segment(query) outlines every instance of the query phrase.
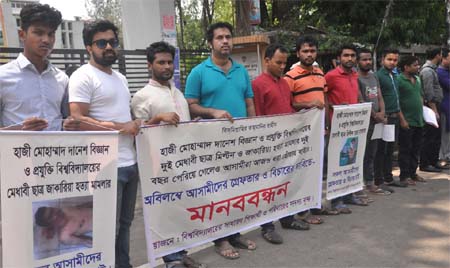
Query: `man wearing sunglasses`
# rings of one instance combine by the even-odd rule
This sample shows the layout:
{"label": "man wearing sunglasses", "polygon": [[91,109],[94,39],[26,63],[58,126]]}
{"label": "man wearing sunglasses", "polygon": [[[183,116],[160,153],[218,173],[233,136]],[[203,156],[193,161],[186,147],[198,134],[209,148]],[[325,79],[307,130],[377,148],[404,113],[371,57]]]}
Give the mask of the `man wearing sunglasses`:
{"label": "man wearing sunglasses", "polygon": [[112,23],[106,20],[99,20],[86,24],[83,30],[83,40],[90,57],[88,64],[82,66],[72,74],[69,83],[69,100],[71,116],[77,121],[84,122],[80,125],[82,130],[120,130],[119,143],[116,226],[116,250],[115,255],[116,267],[125,268],[132,267],[130,263],[129,252],[130,227],[133,220],[138,181],[138,174],[134,144],[134,136],[139,132],[140,120],[132,120],[129,104],[131,99],[126,78],[118,72],[112,69],[112,64],[117,60],[118,38],[117,27]]}

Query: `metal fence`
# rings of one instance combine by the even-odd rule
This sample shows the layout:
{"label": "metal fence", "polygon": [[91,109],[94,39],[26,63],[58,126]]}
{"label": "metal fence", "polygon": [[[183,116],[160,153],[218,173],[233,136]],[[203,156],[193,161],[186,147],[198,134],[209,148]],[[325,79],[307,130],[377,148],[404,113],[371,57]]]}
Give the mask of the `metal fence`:
{"label": "metal fence", "polygon": [[[150,76],[147,67],[146,53],[145,50],[122,50],[119,55],[118,60],[112,67],[127,77],[130,91],[132,94],[146,85]],[[52,53],[49,57],[51,63],[60,69],[67,72],[72,71],[74,67],[78,67],[88,62],[89,56],[86,50],[76,49],[54,49]],[[205,50],[180,50],[180,74],[181,90],[184,89],[186,79],[191,69],[201,62],[209,56],[209,51]],[[18,54],[24,50],[21,48],[10,48],[0,47],[0,65],[17,58]]]}

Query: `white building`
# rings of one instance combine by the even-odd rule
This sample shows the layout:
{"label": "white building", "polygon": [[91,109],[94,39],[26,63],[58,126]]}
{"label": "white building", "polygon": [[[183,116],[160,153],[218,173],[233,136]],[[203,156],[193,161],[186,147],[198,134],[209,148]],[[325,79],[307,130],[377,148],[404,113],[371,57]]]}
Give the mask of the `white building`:
{"label": "white building", "polygon": [[174,0],[127,0],[122,2],[122,31],[124,39],[124,48],[132,50],[137,49],[144,49],[151,43],[163,40],[175,46],[176,46],[176,34],[175,7]]}
{"label": "white building", "polygon": [[[18,31],[20,27],[20,11],[27,4],[39,2],[39,0],[0,0],[0,46],[11,47],[23,47],[19,40]],[[54,48],[84,49],[84,45],[82,39],[82,32],[84,25],[84,23],[79,17],[74,20],[64,20],[56,32],[56,40]]]}

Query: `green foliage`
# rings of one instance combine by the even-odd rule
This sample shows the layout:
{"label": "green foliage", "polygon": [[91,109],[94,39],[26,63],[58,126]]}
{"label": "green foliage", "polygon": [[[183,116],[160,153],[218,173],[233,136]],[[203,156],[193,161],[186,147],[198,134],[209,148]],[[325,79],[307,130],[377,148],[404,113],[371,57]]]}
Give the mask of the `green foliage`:
{"label": "green foliage", "polygon": [[[260,26],[264,30],[277,32],[276,40],[285,44],[294,44],[298,35],[311,32],[309,25],[326,33],[320,43],[320,48],[324,50],[333,49],[343,42],[355,42],[370,47],[375,46],[389,0],[274,0],[260,0],[261,4],[267,11]],[[379,48],[390,46],[409,46],[413,44],[444,44],[448,33],[446,21],[446,0],[395,0],[387,18],[385,27],[380,38]],[[204,48],[203,33],[201,25],[201,0],[180,0],[183,4],[183,8],[186,14],[185,23],[185,38],[186,48]],[[214,21],[222,20],[234,23],[234,2],[240,0],[214,0]]]}

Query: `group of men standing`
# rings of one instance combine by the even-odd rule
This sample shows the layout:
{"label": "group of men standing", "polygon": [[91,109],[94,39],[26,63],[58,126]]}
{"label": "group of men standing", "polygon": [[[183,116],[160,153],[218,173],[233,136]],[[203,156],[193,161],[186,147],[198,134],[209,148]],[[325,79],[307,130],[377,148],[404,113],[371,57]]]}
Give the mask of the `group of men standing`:
{"label": "group of men standing", "polygon": [[[231,60],[233,28],[229,23],[221,22],[210,25],[206,36],[211,52],[210,57],[192,70],[188,77],[184,94],[172,82],[175,48],[164,42],[153,43],[147,49],[148,67],[152,75],[148,84],[131,99],[126,78],[111,67],[117,59],[119,44],[117,27],[109,21],[99,20],[87,23],[83,31],[83,42],[90,56],[89,62],[78,69],[69,78],[47,60],[55,41],[55,32],[61,21],[61,13],[47,5],[31,4],[22,8],[20,37],[25,49],[16,59],[0,67],[0,88],[1,124],[3,129],[26,130],[120,130],[118,169],[116,239],[116,267],[131,267],[129,253],[130,227],[133,220],[139,178],[134,141],[141,125],[165,123],[176,125],[194,118],[229,119],[263,115],[286,114],[315,107],[326,110],[325,131],[328,135],[332,105],[354,104],[361,102],[372,102],[372,111],[364,161],[364,177],[367,191],[377,194],[387,195],[394,191],[389,186],[407,186],[423,180],[416,172],[419,159],[419,145],[424,131],[427,138],[423,139],[426,144],[420,156],[420,168],[425,171],[437,172],[439,146],[436,141],[441,130],[423,124],[422,101],[439,115],[441,101],[448,104],[442,109],[446,117],[445,126],[448,132],[450,119],[448,114],[450,57],[448,51],[444,49],[442,64],[436,73],[436,68],[441,59],[441,53],[430,53],[419,78],[417,74],[419,67],[417,57],[406,56],[400,60],[401,74],[395,74],[399,51],[387,50],[383,53],[382,68],[376,73],[372,72],[372,56],[369,50],[358,50],[352,45],[343,45],[338,52],[339,66],[325,75],[319,67],[313,65],[317,58],[318,42],[313,37],[303,36],[296,41],[296,52],[300,62],[283,76],[290,50],[279,44],[272,44],[265,51],[263,73],[252,82],[244,66]],[[366,205],[370,200],[364,192],[335,199],[330,208],[280,218],[282,228],[308,230],[310,224],[321,224],[320,214],[334,215],[352,212],[345,204]],[[392,156],[395,143],[370,139],[376,122],[400,126],[400,181],[396,182],[392,175]],[[214,241],[217,254],[229,259],[240,258],[239,249],[256,250],[256,243],[237,233]],[[164,256],[167,267],[207,267],[186,256],[186,250]],[[271,243],[280,244],[284,241],[271,222],[262,225],[262,236]],[[449,157],[448,143],[445,157]],[[442,88],[445,92],[443,100]]]}

